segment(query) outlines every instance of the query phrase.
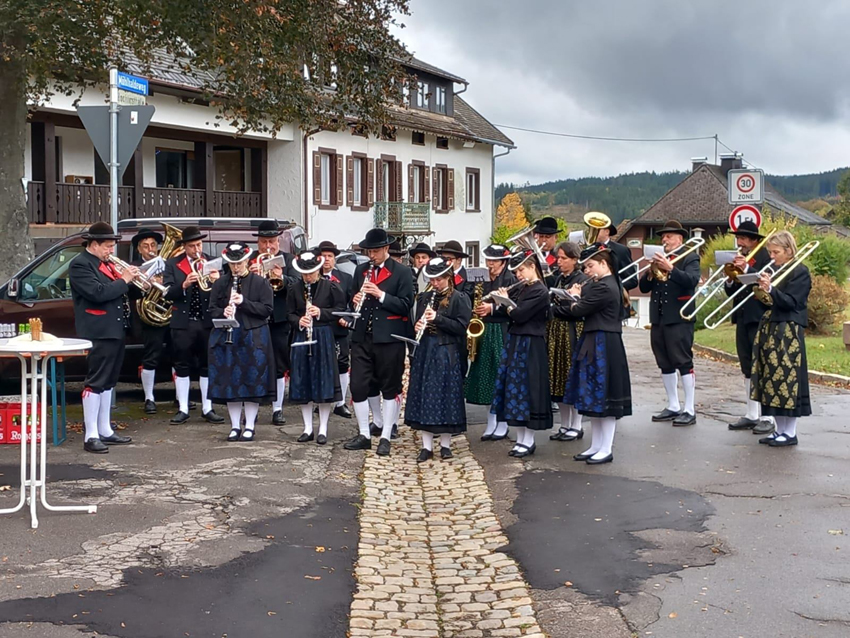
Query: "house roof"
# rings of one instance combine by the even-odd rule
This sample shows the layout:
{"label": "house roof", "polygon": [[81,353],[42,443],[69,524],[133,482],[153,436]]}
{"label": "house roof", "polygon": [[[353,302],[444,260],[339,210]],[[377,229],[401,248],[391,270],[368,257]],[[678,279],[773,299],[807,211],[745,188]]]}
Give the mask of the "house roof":
{"label": "house roof", "polygon": [[[724,225],[728,223],[728,218],[735,206],[728,203],[727,178],[721,167],[710,164],[702,164],[634,220],[633,225],[655,225],[675,218],[687,227],[701,224],[714,225]],[[766,182],[765,187],[765,202],[771,209],[796,217],[802,222],[810,225],[821,226],[831,226],[829,221],[786,200]]]}
{"label": "house roof", "polygon": [[466,80],[458,76],[441,69],[415,57],[411,56],[409,58],[401,60],[401,63],[413,69],[422,71],[463,84],[469,84]]}

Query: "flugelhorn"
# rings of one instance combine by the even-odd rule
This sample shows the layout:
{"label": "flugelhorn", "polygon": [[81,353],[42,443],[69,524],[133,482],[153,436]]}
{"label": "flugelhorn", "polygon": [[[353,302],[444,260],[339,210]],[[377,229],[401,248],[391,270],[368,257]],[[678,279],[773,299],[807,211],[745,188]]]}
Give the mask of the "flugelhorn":
{"label": "flugelhorn", "polygon": [[[133,285],[145,292],[155,289],[161,292],[164,296],[169,288],[154,280],[154,278],[141,271],[139,271],[132,281]],[[118,268],[117,269],[122,273],[132,266],[111,253],[107,259]]]}
{"label": "flugelhorn", "polygon": [[273,290],[276,292],[282,289],[285,283],[283,279],[273,276],[271,269],[267,270],[263,267],[265,263],[277,257],[270,252],[262,252],[254,260],[254,262],[257,266],[257,274],[267,279]]}

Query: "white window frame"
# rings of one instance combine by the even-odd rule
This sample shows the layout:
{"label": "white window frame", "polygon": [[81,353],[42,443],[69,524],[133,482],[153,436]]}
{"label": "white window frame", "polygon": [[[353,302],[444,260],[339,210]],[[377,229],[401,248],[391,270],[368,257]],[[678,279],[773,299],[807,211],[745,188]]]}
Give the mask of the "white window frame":
{"label": "white window frame", "polygon": [[417,107],[423,109],[428,109],[428,100],[427,96],[430,88],[428,82],[418,81],[417,100]]}
{"label": "white window frame", "polygon": [[436,110],[438,113],[445,114],[446,112],[446,88],[442,86],[437,86],[435,93]]}

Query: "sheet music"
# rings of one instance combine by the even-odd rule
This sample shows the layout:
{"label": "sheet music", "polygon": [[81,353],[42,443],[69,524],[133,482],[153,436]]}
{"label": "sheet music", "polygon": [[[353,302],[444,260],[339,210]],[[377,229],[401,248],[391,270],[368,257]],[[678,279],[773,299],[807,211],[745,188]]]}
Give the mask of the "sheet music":
{"label": "sheet music", "polygon": [[729,263],[732,263],[737,255],[737,251],[727,250],[719,250],[715,252],[715,264],[718,266],[722,266]]}
{"label": "sheet music", "polygon": [[155,276],[163,273],[164,271],[166,262],[162,257],[158,256],[146,261],[140,266],[140,270],[150,276]]}
{"label": "sheet music", "polygon": [[467,267],[467,278],[469,282],[478,283],[487,281],[489,272],[487,268],[479,267]]}
{"label": "sheet music", "polygon": [[649,260],[651,260],[655,254],[664,254],[664,247],[660,245],[648,245],[644,244],[644,257]]}
{"label": "sheet music", "polygon": [[209,275],[212,271],[221,271],[223,264],[223,260],[219,256],[219,258],[207,261],[204,265],[203,270],[203,275]]}
{"label": "sheet music", "polygon": [[576,243],[582,246],[585,242],[584,231],[582,230],[574,230],[569,233],[568,237],[568,241]]}
{"label": "sheet music", "polygon": [[758,284],[759,273],[750,273],[746,274],[738,275],[738,281],[745,286],[754,284]]}
{"label": "sheet music", "polygon": [[278,255],[263,262],[263,273],[267,273],[271,271],[276,266],[282,269],[285,267],[285,261],[283,255]]}

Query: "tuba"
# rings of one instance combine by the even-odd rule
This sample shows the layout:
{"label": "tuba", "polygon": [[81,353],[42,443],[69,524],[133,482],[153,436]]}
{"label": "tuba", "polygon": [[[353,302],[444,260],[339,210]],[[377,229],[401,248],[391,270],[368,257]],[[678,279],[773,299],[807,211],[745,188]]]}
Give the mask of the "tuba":
{"label": "tuba", "polygon": [[600,231],[611,226],[611,219],[603,213],[592,211],[584,215],[583,220],[587,228],[584,232],[585,245],[589,246],[596,243]]}
{"label": "tuba", "polygon": [[[140,320],[148,325],[156,327],[166,327],[170,322],[172,311],[172,302],[165,299],[165,294],[161,289],[153,286],[144,296],[136,301],[136,307]],[[159,252],[159,257],[166,260],[180,253],[183,249],[179,244],[181,237],[181,231],[172,225],[163,224],[165,231],[165,238]]]}
{"label": "tuba", "polygon": [[539,246],[533,236],[533,227],[529,226],[508,239],[508,243],[520,246],[524,249],[533,251],[540,265],[544,277],[549,277],[551,274],[551,270]]}
{"label": "tuba", "polygon": [[[477,317],[473,317],[469,322],[466,334],[467,336],[467,345],[468,357],[470,361],[474,361],[477,355],[479,338],[484,334],[485,326],[482,320]],[[483,282],[480,282],[475,285],[475,290],[473,300],[473,310],[482,303],[483,295]]]}

